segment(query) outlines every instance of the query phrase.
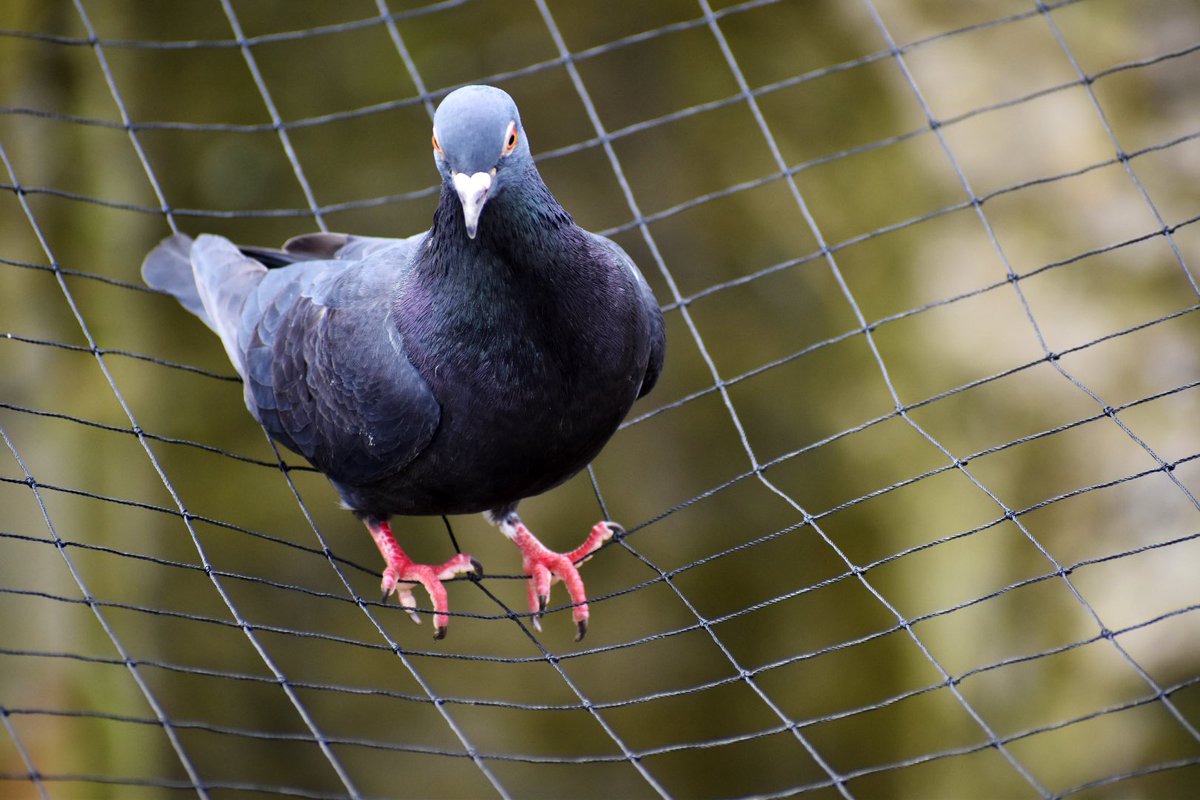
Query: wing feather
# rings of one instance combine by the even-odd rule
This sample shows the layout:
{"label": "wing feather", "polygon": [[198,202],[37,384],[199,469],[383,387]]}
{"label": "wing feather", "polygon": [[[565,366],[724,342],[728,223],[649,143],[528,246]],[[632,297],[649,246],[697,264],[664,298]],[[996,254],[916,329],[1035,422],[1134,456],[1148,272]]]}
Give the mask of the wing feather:
{"label": "wing feather", "polygon": [[376,247],[372,256],[361,260],[301,260],[269,270],[220,237],[200,237],[192,253],[200,296],[245,383],[247,405],[275,439],[302,455],[337,482],[350,485],[373,481],[408,464],[431,439],[440,419],[440,406],[429,387],[410,361],[392,317],[389,297],[412,249],[406,240],[395,240],[392,247]]}

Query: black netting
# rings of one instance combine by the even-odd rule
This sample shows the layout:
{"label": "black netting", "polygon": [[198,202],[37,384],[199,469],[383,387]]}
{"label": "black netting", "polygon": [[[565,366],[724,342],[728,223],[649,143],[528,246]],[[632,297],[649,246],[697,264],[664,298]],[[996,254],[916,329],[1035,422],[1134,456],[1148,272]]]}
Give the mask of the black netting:
{"label": "black netting", "polygon": [[[299,796],[1001,796],[1186,796],[1200,768],[1200,556],[1197,309],[1200,11],[1187,1],[939,4],[762,0],[741,3],[191,0],[179,3],[9,0],[0,9],[0,277],[0,509],[0,786],[15,797]],[[636,258],[664,307],[670,341],[665,375],[586,473],[521,509],[550,547],[573,546],[597,518],[619,519],[628,529],[585,567],[594,622],[581,646],[558,588],[540,634],[530,625],[516,551],[481,518],[396,519],[397,536],[416,558],[440,562],[459,547],[483,561],[488,577],[449,584],[452,624],[443,643],[378,599],[379,555],[320,475],[256,428],[219,341],[173,302],[141,286],[141,257],[170,231],[221,233],[246,244],[272,245],[314,228],[401,237],[427,228],[437,194],[427,135],[435,103],[459,84],[497,83],[516,97],[545,180],[584,227],[612,236]]]}

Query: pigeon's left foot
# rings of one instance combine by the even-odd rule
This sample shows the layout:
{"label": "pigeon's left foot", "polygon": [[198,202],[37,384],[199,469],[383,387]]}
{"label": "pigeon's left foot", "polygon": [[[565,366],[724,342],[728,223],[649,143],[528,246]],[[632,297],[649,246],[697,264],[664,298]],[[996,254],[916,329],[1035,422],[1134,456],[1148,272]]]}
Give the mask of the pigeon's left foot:
{"label": "pigeon's left foot", "polygon": [[472,573],[482,576],[482,566],[467,554],[460,553],[441,565],[418,564],[412,561],[398,544],[387,521],[380,522],[367,520],[366,524],[387,565],[383,573],[381,584],[384,602],[394,592],[414,623],[421,623],[412,589],[419,583],[429,593],[434,609],[435,639],[439,640],[445,637],[449,619],[447,593],[442,581],[459,575]]}
{"label": "pigeon's left foot", "polygon": [[580,641],[587,634],[589,613],[585,588],[577,567],[589,558],[591,554],[622,528],[615,523],[602,521],[595,525],[582,545],[569,553],[558,553],[547,549],[515,516],[500,521],[500,529],[522,552],[524,572],[528,577],[528,598],[534,629],[541,630],[540,619],[548,604],[551,585],[560,580],[564,583],[574,605],[573,616],[577,626],[576,641]]}

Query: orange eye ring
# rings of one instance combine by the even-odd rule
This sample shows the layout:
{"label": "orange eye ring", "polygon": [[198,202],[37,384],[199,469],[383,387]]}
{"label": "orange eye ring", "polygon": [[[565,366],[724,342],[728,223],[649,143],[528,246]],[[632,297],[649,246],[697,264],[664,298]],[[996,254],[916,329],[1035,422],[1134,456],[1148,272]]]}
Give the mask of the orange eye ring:
{"label": "orange eye ring", "polygon": [[432,145],[435,152],[440,156],[444,156],[444,153],[441,147],[435,132],[432,135]]}
{"label": "orange eye ring", "polygon": [[509,125],[502,151],[502,156],[507,157],[515,150],[519,141],[519,137],[515,120]]}

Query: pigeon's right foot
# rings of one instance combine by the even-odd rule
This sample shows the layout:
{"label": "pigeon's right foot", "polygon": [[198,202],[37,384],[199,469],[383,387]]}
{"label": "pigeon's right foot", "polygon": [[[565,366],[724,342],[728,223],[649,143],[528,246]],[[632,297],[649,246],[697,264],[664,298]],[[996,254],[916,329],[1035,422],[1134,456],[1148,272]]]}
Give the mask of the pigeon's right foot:
{"label": "pigeon's right foot", "polygon": [[449,620],[447,593],[442,581],[459,575],[472,573],[482,577],[482,566],[469,555],[460,553],[440,566],[414,563],[398,545],[387,521],[366,521],[366,525],[387,565],[382,576],[381,586],[384,602],[394,592],[412,620],[419,624],[420,620],[413,590],[419,583],[429,593],[434,610],[435,630],[435,640],[444,638]]}

